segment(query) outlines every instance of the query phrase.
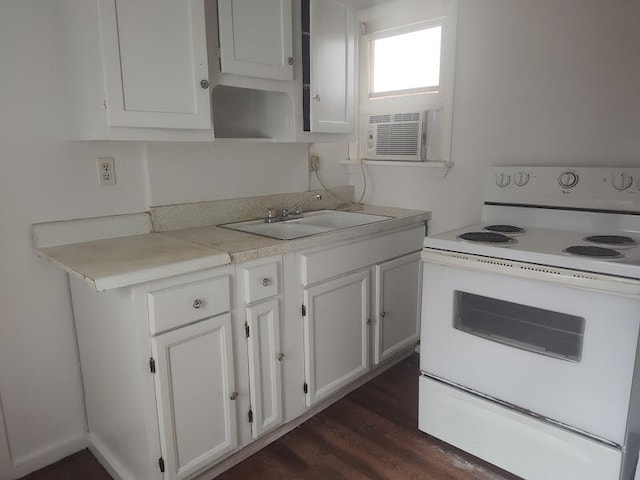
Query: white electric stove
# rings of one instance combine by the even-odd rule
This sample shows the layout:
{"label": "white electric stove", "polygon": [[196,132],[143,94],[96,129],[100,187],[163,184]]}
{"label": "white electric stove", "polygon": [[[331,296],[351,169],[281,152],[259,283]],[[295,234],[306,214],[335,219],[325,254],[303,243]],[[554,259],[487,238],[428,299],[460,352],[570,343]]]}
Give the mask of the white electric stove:
{"label": "white electric stove", "polygon": [[632,480],[637,465],[640,440],[640,364],[637,353],[640,328],[640,168],[496,167],[488,174],[481,223],[424,239],[424,260],[419,429],[527,479],[598,480]]}

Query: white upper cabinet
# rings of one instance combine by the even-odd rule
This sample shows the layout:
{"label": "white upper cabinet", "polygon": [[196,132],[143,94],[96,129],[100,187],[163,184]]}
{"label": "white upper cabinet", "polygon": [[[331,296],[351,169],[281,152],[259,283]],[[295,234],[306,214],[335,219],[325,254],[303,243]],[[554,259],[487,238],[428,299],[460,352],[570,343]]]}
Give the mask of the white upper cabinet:
{"label": "white upper cabinet", "polygon": [[203,0],[138,0],[134,2],[123,0],[98,0],[101,54],[104,68],[105,104],[109,127],[137,127],[179,129],[212,129],[211,118],[204,10]]}
{"label": "white upper cabinet", "polygon": [[65,27],[62,33],[65,43],[61,59],[67,77],[69,118],[64,122],[70,130],[69,137],[76,140],[211,141],[215,138],[240,138],[271,142],[341,141],[354,132],[355,44],[356,24],[354,10],[331,0],[92,0],[60,0],[64,8]]}
{"label": "white upper cabinet", "polygon": [[220,69],[222,73],[277,80],[293,80],[292,17],[292,0],[218,0],[218,15],[220,50]]}
{"label": "white upper cabinet", "polygon": [[356,69],[355,54],[356,22],[354,9],[334,0],[310,0],[309,14],[310,18],[309,60],[310,64],[310,86],[309,90],[310,100],[310,131],[314,133],[351,133],[354,128],[355,73]]}

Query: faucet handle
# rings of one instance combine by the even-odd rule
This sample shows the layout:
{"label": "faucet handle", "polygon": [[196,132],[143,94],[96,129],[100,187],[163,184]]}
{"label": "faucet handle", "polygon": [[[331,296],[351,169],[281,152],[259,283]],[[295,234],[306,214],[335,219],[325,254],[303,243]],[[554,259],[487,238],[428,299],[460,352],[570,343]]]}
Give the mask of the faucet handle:
{"label": "faucet handle", "polygon": [[270,207],[271,208],[268,208],[267,218],[273,218],[275,217],[275,213],[274,209]]}

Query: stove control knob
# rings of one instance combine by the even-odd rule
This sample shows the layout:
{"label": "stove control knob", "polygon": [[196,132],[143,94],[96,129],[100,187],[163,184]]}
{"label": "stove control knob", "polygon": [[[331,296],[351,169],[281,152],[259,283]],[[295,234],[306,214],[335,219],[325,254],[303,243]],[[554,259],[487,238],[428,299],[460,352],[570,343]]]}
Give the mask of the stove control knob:
{"label": "stove control knob", "polygon": [[574,187],[578,184],[579,180],[579,175],[572,171],[565,171],[558,177],[558,181],[561,187],[569,189]]}
{"label": "stove control knob", "polygon": [[496,178],[496,184],[501,188],[503,188],[509,185],[511,181],[511,177],[509,174],[505,173],[500,173]]}
{"label": "stove control knob", "polygon": [[529,182],[530,178],[530,174],[522,171],[519,171],[514,178],[514,183],[519,186],[523,186],[525,185]]}
{"label": "stove control knob", "polygon": [[612,177],[612,186],[617,190],[622,191],[628,189],[633,183],[633,178],[630,174],[622,173]]}

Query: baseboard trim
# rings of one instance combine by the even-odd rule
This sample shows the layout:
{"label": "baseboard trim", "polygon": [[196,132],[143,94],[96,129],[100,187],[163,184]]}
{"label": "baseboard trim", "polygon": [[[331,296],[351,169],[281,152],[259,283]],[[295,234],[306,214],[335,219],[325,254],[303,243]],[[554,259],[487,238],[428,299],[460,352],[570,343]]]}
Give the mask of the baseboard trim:
{"label": "baseboard trim", "polygon": [[116,458],[98,437],[91,433],[87,433],[88,444],[88,448],[98,461],[114,480],[137,480]]}
{"label": "baseboard trim", "polygon": [[72,436],[51,446],[17,459],[10,468],[10,472],[11,478],[20,478],[28,474],[45,467],[88,447],[88,443],[86,433]]}

